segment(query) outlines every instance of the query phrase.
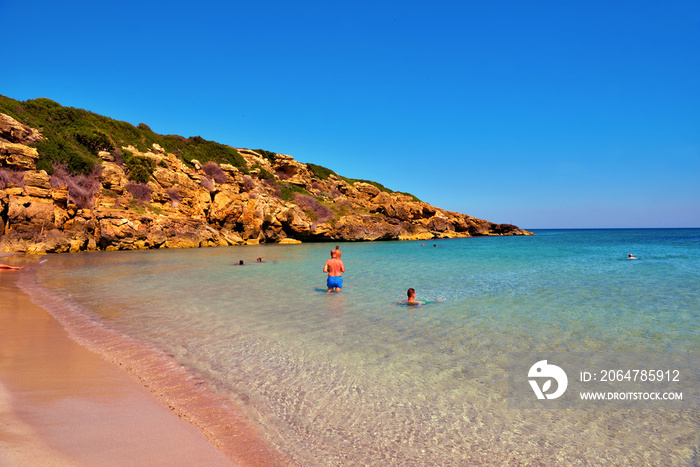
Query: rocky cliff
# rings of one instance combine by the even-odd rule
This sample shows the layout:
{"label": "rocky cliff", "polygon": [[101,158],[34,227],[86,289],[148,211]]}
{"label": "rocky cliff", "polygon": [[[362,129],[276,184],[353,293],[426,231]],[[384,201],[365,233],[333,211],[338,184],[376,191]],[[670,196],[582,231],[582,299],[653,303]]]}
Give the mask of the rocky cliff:
{"label": "rocky cliff", "polygon": [[[212,162],[185,161],[155,144],[145,153],[129,145],[110,151],[97,151],[101,161],[91,175],[75,175],[58,166],[51,175],[35,166],[40,156],[34,145],[44,137],[39,130],[27,126],[4,114],[0,114],[0,250],[31,253],[158,248],[182,248],[278,242],[324,241],[409,240],[495,235],[526,235],[530,233],[508,224],[497,224],[431,206],[406,194],[383,190],[376,184],[345,179],[328,170],[314,170],[316,166],[295,161],[291,156],[237,148],[246,163],[242,167]],[[122,154],[130,154],[150,167],[144,184],[128,179]]]}

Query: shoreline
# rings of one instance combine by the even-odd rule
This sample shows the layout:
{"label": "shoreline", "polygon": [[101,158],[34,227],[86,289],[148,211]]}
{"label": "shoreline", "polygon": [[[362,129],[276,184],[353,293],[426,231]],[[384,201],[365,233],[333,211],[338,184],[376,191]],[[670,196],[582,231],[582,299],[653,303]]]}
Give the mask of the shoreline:
{"label": "shoreline", "polygon": [[190,374],[171,357],[117,333],[66,306],[55,306],[56,299],[35,284],[30,266],[21,271],[0,272],[0,396],[0,463],[11,465],[239,465],[247,466],[292,465],[290,460],[266,444],[260,434],[231,402],[207,389],[202,381]]}

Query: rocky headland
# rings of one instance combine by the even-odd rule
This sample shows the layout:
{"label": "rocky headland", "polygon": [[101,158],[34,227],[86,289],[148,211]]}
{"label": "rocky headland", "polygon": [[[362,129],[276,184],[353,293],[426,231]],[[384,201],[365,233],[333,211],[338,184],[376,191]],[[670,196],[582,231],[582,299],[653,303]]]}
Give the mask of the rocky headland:
{"label": "rocky headland", "polygon": [[[0,114],[0,251],[42,253],[93,250],[124,250],[154,248],[186,248],[266,243],[296,243],[303,241],[425,240],[429,239],[495,235],[527,235],[532,234],[509,224],[498,224],[434,207],[408,194],[388,190],[377,183],[347,179],[328,169],[297,161],[291,156],[264,151],[234,148],[242,158],[239,166],[211,161],[204,163],[168,152],[156,143],[140,150],[136,146],[109,144],[95,147],[96,163],[90,173],[75,174],[58,164],[49,171],[36,167],[41,155],[38,143],[52,137],[5,114]],[[140,181],[133,181],[139,166],[147,169]],[[123,163],[125,159],[139,161],[140,165]]]}

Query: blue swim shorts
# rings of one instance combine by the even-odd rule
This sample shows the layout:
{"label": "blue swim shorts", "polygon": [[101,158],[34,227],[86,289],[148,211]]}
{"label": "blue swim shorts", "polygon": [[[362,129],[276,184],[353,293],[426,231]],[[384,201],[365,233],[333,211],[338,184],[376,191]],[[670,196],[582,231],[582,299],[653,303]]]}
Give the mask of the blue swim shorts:
{"label": "blue swim shorts", "polygon": [[342,288],[343,284],[343,281],[342,276],[329,276],[327,280],[327,288],[331,289],[332,288]]}

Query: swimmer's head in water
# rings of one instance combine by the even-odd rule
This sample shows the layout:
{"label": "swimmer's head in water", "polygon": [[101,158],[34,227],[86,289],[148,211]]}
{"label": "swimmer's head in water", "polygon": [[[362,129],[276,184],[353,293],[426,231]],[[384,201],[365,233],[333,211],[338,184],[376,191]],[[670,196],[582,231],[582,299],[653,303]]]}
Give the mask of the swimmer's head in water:
{"label": "swimmer's head in water", "polygon": [[411,288],[409,288],[407,292],[407,296],[409,300],[413,298],[415,298],[415,289]]}

